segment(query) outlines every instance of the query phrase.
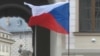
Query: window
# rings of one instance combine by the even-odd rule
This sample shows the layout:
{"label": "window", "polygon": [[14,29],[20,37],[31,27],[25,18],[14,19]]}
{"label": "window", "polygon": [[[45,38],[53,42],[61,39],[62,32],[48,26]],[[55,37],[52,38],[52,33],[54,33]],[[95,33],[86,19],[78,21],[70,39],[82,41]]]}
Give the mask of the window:
{"label": "window", "polygon": [[5,47],[3,43],[2,48],[2,52],[4,52],[5,51]]}
{"label": "window", "polygon": [[20,26],[22,25],[22,20],[20,19],[17,21],[17,25]]}
{"label": "window", "polygon": [[10,35],[6,36],[9,38],[7,39],[10,39]]}
{"label": "window", "polygon": [[0,37],[3,37],[3,33],[0,33]]}
{"label": "window", "polygon": [[0,32],[0,38],[1,36],[2,32],[1,34]]}
{"label": "window", "polygon": [[79,0],[79,24],[80,22],[79,27],[79,31],[82,32],[100,32],[100,0]]}
{"label": "window", "polygon": [[8,52],[9,47],[10,46],[6,45],[6,52]]}
{"label": "window", "polygon": [[7,34],[4,34],[4,38],[7,38]]}

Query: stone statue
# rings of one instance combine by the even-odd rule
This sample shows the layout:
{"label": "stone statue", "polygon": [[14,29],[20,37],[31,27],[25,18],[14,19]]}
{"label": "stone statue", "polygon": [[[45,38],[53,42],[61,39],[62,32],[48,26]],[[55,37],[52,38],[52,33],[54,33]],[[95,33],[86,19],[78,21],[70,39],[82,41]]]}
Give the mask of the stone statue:
{"label": "stone statue", "polygon": [[18,52],[21,54],[18,56],[32,56],[32,52],[28,50],[22,49],[22,45],[20,45]]}

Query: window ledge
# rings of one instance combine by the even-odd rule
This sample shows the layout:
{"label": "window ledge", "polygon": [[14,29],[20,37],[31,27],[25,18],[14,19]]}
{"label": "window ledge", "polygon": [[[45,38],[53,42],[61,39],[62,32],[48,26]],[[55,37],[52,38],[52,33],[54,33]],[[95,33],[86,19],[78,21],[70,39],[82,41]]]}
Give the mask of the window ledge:
{"label": "window ledge", "polygon": [[77,36],[100,36],[100,33],[94,33],[93,31],[93,33],[81,32],[74,32],[74,35]]}

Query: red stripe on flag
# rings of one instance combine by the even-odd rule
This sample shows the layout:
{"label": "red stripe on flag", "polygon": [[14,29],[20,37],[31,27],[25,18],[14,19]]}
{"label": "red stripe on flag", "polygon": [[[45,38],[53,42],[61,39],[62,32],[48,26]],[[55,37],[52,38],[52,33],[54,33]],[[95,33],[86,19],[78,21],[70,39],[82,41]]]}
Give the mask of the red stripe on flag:
{"label": "red stripe on flag", "polygon": [[59,25],[59,22],[58,24],[52,15],[48,13],[44,13],[44,14],[37,16],[32,16],[29,21],[29,26],[37,26],[35,25],[39,26],[52,30],[56,32],[62,33],[65,34],[67,33],[68,34],[68,32],[66,32],[66,30],[62,27]]}

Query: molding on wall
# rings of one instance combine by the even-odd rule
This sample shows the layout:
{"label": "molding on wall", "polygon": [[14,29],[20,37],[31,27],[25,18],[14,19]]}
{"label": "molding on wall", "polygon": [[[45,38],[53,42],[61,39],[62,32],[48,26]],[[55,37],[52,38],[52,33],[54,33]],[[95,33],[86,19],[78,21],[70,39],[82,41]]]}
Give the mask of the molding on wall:
{"label": "molding on wall", "polygon": [[[100,54],[100,49],[71,49],[70,51],[70,55],[75,55],[75,54],[79,55],[90,54],[90,55],[95,54]],[[66,50],[61,54],[64,55],[68,55],[68,50]]]}
{"label": "molding on wall", "polygon": [[77,36],[100,36],[100,33],[90,32],[91,33],[83,32],[74,32],[74,35]]}

